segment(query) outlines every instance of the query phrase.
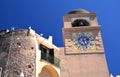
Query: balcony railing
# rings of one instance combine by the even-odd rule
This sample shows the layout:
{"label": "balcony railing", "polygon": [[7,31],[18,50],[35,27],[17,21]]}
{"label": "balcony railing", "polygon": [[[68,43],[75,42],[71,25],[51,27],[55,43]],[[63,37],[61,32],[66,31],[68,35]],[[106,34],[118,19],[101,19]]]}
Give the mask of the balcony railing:
{"label": "balcony railing", "polygon": [[42,59],[49,62],[50,63],[58,67],[60,66],[60,60],[57,58],[51,55],[44,52],[41,52],[41,59]]}

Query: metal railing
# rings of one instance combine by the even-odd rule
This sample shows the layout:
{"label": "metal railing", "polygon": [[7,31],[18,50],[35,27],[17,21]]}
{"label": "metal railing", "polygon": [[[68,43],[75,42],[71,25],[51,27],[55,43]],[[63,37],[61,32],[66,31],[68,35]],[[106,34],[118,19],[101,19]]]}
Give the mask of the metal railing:
{"label": "metal railing", "polygon": [[42,59],[58,67],[60,66],[60,60],[57,58],[53,56],[42,51],[41,54],[41,59]]}

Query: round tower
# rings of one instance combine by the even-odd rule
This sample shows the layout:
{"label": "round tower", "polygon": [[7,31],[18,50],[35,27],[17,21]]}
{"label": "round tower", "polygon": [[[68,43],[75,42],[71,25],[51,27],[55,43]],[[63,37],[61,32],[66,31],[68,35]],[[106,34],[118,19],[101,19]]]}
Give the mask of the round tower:
{"label": "round tower", "polygon": [[[4,30],[0,31],[0,77],[45,77],[45,76],[49,77],[50,76],[55,77],[59,77],[60,75],[60,67],[59,69],[60,64],[60,60],[56,58],[54,54],[54,50],[58,50],[60,49],[53,44],[52,43],[52,36],[51,36],[47,39],[36,33],[35,32],[35,31],[31,29],[31,27],[28,28],[30,29],[16,30],[13,29],[9,32],[8,30]],[[46,74],[47,72],[47,75]]]}
{"label": "round tower", "polygon": [[3,77],[21,77],[21,73],[23,77],[24,74],[24,77],[35,77],[35,70],[36,64],[35,60],[36,56],[36,48],[35,41],[34,37],[30,34],[30,30],[29,29],[27,30],[13,30],[9,32],[8,32],[5,30],[0,32],[0,68],[2,69],[1,72],[2,72],[1,75]]}

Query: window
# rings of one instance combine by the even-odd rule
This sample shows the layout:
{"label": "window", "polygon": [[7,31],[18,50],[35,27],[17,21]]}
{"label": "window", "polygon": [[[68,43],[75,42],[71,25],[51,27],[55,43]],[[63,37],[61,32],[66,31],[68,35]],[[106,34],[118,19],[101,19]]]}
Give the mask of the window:
{"label": "window", "polygon": [[54,49],[51,49],[41,44],[40,46],[41,54],[41,59],[43,59],[51,63],[54,63]]}

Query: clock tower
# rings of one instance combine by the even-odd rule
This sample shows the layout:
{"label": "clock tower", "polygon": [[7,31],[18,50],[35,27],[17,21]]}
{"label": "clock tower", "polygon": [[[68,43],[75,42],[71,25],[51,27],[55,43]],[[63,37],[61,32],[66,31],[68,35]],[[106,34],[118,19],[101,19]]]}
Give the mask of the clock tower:
{"label": "clock tower", "polygon": [[[63,36],[65,46],[64,50],[65,56],[69,64],[68,63],[69,68],[67,68],[70,74],[69,77],[109,77],[109,75],[106,60],[105,56],[103,43],[102,41],[102,37],[100,33],[101,27],[100,25],[99,27],[97,20],[96,15],[95,13],[91,13],[83,9],[79,10],[74,10],[69,12],[68,14],[64,15],[63,19],[64,19]],[[63,66],[61,67],[65,67],[67,66]]]}

